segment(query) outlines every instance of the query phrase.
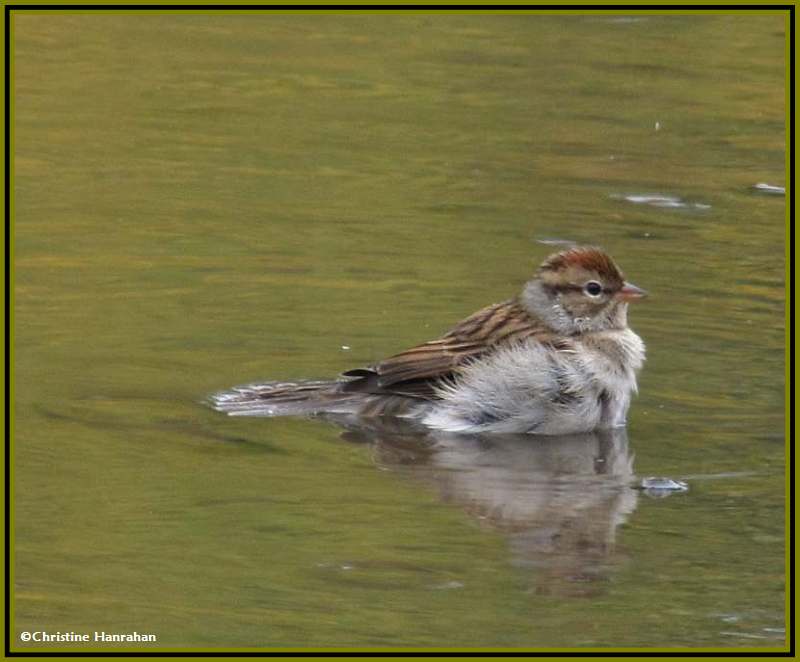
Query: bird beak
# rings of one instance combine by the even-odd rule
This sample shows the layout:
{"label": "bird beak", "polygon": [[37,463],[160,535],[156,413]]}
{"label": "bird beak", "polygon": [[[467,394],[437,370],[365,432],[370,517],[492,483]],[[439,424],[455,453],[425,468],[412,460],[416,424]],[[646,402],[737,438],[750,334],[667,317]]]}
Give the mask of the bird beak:
{"label": "bird beak", "polygon": [[643,298],[648,295],[646,291],[629,282],[625,282],[622,288],[617,292],[616,298],[626,301],[631,301]]}

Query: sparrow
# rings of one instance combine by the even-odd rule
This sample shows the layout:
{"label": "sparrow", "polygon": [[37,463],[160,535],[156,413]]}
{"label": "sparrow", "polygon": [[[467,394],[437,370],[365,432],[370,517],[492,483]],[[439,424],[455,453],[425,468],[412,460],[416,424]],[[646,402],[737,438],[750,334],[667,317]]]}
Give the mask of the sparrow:
{"label": "sparrow", "polygon": [[373,365],[343,372],[338,379],[256,383],[211,395],[211,406],[230,415],[280,416],[295,415],[366,417],[401,417],[419,422],[429,428],[460,433],[527,433],[547,435],[573,434],[624,426],[632,395],[637,391],[637,374],[645,359],[644,341],[627,325],[628,304],[647,295],[645,291],[626,281],[622,271],[607,253],[593,246],[574,246],[549,256],[515,298],[488,306],[466,318],[442,336],[389,357]]}

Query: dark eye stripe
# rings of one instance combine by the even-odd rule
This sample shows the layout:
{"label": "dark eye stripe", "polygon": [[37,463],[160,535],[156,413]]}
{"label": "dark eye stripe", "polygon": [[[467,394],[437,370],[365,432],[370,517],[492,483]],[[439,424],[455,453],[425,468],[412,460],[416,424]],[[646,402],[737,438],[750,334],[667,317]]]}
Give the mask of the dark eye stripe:
{"label": "dark eye stripe", "polygon": [[[584,291],[584,287],[579,285],[569,284],[562,285],[554,285],[550,287],[556,291]],[[613,294],[616,290],[609,288],[602,288],[602,292],[608,294]]]}

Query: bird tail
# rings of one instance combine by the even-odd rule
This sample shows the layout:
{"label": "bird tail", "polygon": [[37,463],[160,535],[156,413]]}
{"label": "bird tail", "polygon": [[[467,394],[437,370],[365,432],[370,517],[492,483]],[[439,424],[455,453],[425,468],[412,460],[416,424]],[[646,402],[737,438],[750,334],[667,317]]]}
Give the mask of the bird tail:
{"label": "bird tail", "polygon": [[209,399],[212,407],[218,411],[237,416],[264,416],[307,415],[338,408],[346,403],[352,396],[336,392],[337,381],[304,380],[295,382],[273,382],[259,383],[240,386],[211,395]]}
{"label": "bird tail", "polygon": [[344,381],[340,380],[306,380],[293,382],[266,382],[240,386],[211,395],[208,402],[215,410],[235,416],[270,416],[356,415],[362,417],[396,416],[403,417],[418,417],[430,408],[430,402],[400,394],[375,393],[352,388],[357,380]]}

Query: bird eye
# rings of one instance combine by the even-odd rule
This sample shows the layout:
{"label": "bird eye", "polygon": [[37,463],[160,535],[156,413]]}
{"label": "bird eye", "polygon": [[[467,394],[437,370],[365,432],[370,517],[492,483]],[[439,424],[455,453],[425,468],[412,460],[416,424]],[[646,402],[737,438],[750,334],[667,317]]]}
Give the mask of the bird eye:
{"label": "bird eye", "polygon": [[601,284],[595,281],[589,281],[585,286],[585,290],[587,294],[594,297],[598,296],[602,291],[603,289]]}

